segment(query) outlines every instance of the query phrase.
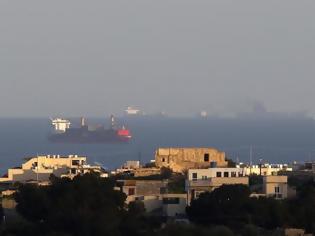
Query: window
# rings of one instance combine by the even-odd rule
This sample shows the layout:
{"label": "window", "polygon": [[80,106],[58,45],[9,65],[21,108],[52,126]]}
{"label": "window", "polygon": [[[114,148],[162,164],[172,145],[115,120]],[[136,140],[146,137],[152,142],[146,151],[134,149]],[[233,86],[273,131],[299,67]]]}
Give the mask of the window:
{"label": "window", "polygon": [[162,158],[162,162],[165,162],[165,158]]}
{"label": "window", "polygon": [[216,172],[216,177],[222,177],[222,173],[220,172]]}
{"label": "window", "polygon": [[207,180],[207,176],[202,176],[202,180]]}
{"label": "window", "polygon": [[236,172],[231,172],[231,177],[237,177],[237,176]]}
{"label": "window", "polygon": [[209,155],[210,154],[206,153],[204,155],[204,162],[209,162]]}
{"label": "window", "polygon": [[192,178],[193,180],[197,180],[197,173],[192,173]]}
{"label": "window", "polygon": [[229,177],[229,172],[224,172],[224,177]]}
{"label": "window", "polygon": [[241,177],[243,176],[242,172],[239,172],[238,176]]}
{"label": "window", "polygon": [[71,174],[76,174],[76,169],[74,168],[71,169]]}
{"label": "window", "polygon": [[78,160],[72,160],[72,165],[75,165],[76,166],[80,164],[80,161]]}
{"label": "window", "polygon": [[135,195],[135,188],[129,188],[128,191],[128,195]]}
{"label": "window", "polygon": [[34,162],[32,165],[32,168],[34,168],[38,167],[38,162]]}
{"label": "window", "polygon": [[280,191],[280,187],[278,186],[279,187],[275,187],[275,193],[279,193]]}

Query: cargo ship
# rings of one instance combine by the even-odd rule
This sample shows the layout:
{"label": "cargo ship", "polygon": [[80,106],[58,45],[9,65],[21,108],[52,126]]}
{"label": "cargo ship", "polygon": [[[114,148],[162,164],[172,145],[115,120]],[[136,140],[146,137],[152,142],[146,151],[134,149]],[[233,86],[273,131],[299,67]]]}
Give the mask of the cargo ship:
{"label": "cargo ship", "polygon": [[67,143],[125,143],[130,141],[132,137],[130,130],[124,127],[117,127],[114,116],[112,114],[111,118],[111,123],[110,128],[106,129],[104,126],[92,127],[88,126],[85,121],[85,118],[81,118],[81,127],[71,127],[71,122],[66,119],[57,118],[55,119],[51,119],[51,123],[54,129],[53,133],[47,138],[52,142]]}

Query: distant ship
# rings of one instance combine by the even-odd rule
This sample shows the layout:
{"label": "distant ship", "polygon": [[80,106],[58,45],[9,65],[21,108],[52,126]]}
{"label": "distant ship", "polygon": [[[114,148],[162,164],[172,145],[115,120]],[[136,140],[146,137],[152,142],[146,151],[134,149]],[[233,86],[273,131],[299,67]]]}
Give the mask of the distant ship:
{"label": "distant ship", "polygon": [[125,115],[130,116],[138,116],[143,115],[143,112],[140,110],[131,106],[129,106],[125,111]]}
{"label": "distant ship", "polygon": [[111,125],[109,129],[105,129],[105,126],[92,127],[87,126],[84,118],[81,118],[81,127],[71,127],[71,122],[68,120],[59,118],[51,119],[52,123],[51,123],[54,128],[54,134],[49,135],[48,139],[52,142],[69,143],[122,143],[130,141],[132,137],[130,130],[123,126],[119,128],[116,124],[114,116],[111,116]]}

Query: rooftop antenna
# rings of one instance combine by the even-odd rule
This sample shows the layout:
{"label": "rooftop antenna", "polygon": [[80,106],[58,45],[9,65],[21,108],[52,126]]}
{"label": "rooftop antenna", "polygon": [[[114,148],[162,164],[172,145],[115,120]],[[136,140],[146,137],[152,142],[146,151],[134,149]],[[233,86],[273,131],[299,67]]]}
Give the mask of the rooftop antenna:
{"label": "rooftop antenna", "polygon": [[138,153],[138,159],[140,165],[141,163],[141,159],[142,157],[140,149]]}
{"label": "rooftop antenna", "polygon": [[250,176],[252,172],[252,145],[250,145]]}

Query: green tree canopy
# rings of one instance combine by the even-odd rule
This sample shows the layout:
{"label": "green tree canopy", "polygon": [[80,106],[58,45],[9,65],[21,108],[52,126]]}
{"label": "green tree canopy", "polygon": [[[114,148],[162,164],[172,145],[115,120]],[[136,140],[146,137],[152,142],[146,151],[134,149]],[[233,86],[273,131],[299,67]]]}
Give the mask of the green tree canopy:
{"label": "green tree canopy", "polygon": [[262,198],[258,199],[254,198],[250,198],[250,191],[248,187],[244,185],[224,185],[211,192],[200,194],[199,198],[192,201],[191,206],[186,209],[189,217],[193,222],[204,225],[227,225],[233,228],[239,227],[239,226],[253,223],[256,225],[267,228],[275,228],[284,224],[284,215],[282,214],[284,210],[283,203],[271,198]]}
{"label": "green tree canopy", "polygon": [[52,184],[49,186],[25,185],[21,185],[16,196],[17,206],[17,211],[27,219],[38,224],[45,231],[51,231],[62,232],[71,235],[89,236],[90,235],[119,235],[118,230],[122,216],[125,212],[124,207],[124,202],[126,197],[123,193],[114,190],[114,184],[113,180],[100,178],[97,174],[87,174],[85,175],[76,177],[72,180],[64,178],[51,178]]}

